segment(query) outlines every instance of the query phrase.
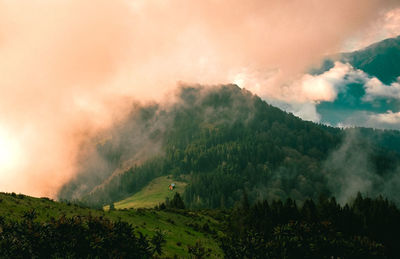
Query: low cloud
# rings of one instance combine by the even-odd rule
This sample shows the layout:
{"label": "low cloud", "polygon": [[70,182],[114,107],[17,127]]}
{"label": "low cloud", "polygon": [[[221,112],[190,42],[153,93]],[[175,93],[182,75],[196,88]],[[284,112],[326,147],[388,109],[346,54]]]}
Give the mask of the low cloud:
{"label": "low cloud", "polygon": [[376,182],[378,177],[371,169],[373,167],[370,161],[369,156],[371,152],[370,147],[359,136],[356,130],[349,129],[346,133],[343,143],[339,148],[330,154],[324,165],[329,174],[327,174],[327,179],[328,187],[334,196],[341,203],[345,203],[356,196],[357,192],[365,193],[369,193],[372,189],[374,182]]}
{"label": "low cloud", "polygon": [[368,118],[367,123],[370,127],[380,128],[391,129],[399,129],[400,127],[400,112],[396,112],[388,111],[385,113],[377,114],[373,114]]}
{"label": "low cloud", "polygon": [[318,113],[316,107],[320,102],[334,102],[337,98],[340,92],[346,91],[346,85],[353,83],[363,83],[369,80],[369,76],[360,70],[353,68],[350,64],[337,61],[332,68],[318,75],[305,74],[301,78],[290,85],[287,89],[287,93],[283,96],[282,95],[280,101],[267,99],[272,103],[306,120],[310,120],[316,122],[320,121],[321,117]]}
{"label": "low cloud", "polygon": [[300,82],[300,95],[307,101],[317,102],[326,101],[331,102],[335,100],[337,96],[343,85],[350,82],[354,80],[353,78],[349,77],[349,75],[360,73],[353,69],[351,65],[339,62],[335,62],[334,67],[327,71],[319,75],[314,76],[309,74],[304,75]]}
{"label": "low cloud", "polygon": [[[370,144],[371,139],[367,139],[357,128],[350,128],[345,130],[345,137],[341,146],[330,154],[324,164],[327,180],[328,187],[333,195],[336,197],[339,202],[343,204],[350,201],[355,198],[358,192],[360,192],[371,197],[375,197],[379,195],[383,195],[398,204],[400,203],[397,192],[400,182],[400,168],[395,163],[387,165],[390,169],[383,171],[378,171],[375,164],[377,148]],[[374,134],[380,134],[383,132],[377,132]]]}
{"label": "low cloud", "polygon": [[305,74],[300,80],[294,82],[288,89],[291,93],[287,93],[286,98],[279,100],[272,100],[266,99],[275,105],[292,113],[306,120],[318,122],[322,119],[329,122],[329,118],[322,118],[318,112],[317,107],[321,102],[334,102],[338,100],[340,94],[346,95],[352,84],[359,85],[365,90],[365,94],[355,101],[364,104],[369,104],[370,110],[362,110],[362,107],[354,106],[349,107],[345,109],[353,110],[339,125],[359,126],[394,129],[399,128],[398,111],[385,110],[385,114],[375,111],[370,107],[380,106],[379,102],[395,102],[400,100],[400,78],[395,82],[389,85],[385,85],[379,79],[351,66],[349,63],[344,63],[336,61],[332,68],[318,75]]}
{"label": "low cloud", "polygon": [[383,84],[380,80],[375,77],[374,77],[367,79],[365,84],[366,90],[366,95],[364,99],[368,101],[372,100],[376,98],[387,98],[400,99],[400,77],[398,78],[398,82],[393,82],[392,84],[388,85]]}

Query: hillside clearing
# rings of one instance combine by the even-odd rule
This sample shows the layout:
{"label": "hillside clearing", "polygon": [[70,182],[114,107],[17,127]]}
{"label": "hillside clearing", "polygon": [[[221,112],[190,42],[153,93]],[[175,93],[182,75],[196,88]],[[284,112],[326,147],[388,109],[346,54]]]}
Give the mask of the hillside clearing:
{"label": "hillside clearing", "polygon": [[[125,199],[118,202],[114,203],[116,209],[142,208],[153,208],[161,203],[165,201],[166,198],[172,199],[176,191],[181,194],[184,192],[187,183],[186,182],[174,180],[171,176],[163,176],[157,178],[153,180],[141,190],[133,195]],[[171,183],[175,183],[175,187],[172,191],[168,188]],[[105,209],[108,210],[109,206],[106,206]]]}

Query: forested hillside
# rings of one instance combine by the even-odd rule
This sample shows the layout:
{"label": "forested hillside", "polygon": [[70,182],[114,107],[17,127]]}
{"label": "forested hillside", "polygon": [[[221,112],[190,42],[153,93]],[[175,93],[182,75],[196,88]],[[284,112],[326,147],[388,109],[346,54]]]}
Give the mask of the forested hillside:
{"label": "forested hillside", "polygon": [[362,197],[359,193],[352,203],[340,206],[334,198],[320,197],[319,201],[307,200],[300,206],[293,200],[267,202],[261,201],[251,206],[246,200],[245,195],[240,205],[232,211],[227,223],[226,234],[221,243],[226,258],[398,258],[400,254],[399,244],[400,239],[397,233],[400,229],[399,219],[400,212],[393,203],[389,202],[381,197],[374,199]]}
{"label": "forested hillside", "polygon": [[231,207],[241,198],[242,190],[246,190],[251,201],[266,199],[285,199],[289,197],[300,201],[310,198],[316,199],[321,195],[336,195],[341,202],[361,191],[374,195],[382,193],[392,198],[391,190],[397,186],[382,183],[397,176],[397,169],[399,160],[399,148],[400,134],[396,131],[381,131],[369,129],[352,129],[344,130],[306,121],[273,107],[248,91],[232,85],[210,87],[181,87],[172,104],[155,104],[144,106],[135,106],[126,120],[106,134],[107,139],[97,143],[95,148],[83,161],[81,171],[75,179],[63,187],[59,194],[60,199],[77,200],[92,205],[101,206],[122,199],[139,191],[151,180],[162,175],[172,175],[177,179],[181,178],[188,182],[183,197],[188,207]]}

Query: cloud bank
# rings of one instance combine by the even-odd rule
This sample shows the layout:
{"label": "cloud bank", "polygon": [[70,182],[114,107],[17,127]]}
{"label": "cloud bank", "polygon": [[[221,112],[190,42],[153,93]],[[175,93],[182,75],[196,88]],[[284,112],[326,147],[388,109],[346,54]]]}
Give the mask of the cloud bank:
{"label": "cloud bank", "polygon": [[[318,63],[322,55],[338,51],[345,40],[398,4],[394,1],[373,0],[369,1],[267,1],[255,0],[250,2],[221,0],[185,1],[140,0],[136,1],[118,0],[113,1],[65,0],[10,1],[0,0],[0,156],[0,190],[22,192],[33,195],[54,195],[58,188],[76,173],[76,156],[84,140],[101,130],[108,127],[125,115],[132,100],[145,101],[163,97],[176,86],[177,82],[197,83],[206,85],[236,82],[262,96],[282,100],[326,100],[335,95],[335,89],[312,77],[302,78],[303,72],[312,65]],[[291,87],[298,79],[318,85],[316,89],[308,87]]]}

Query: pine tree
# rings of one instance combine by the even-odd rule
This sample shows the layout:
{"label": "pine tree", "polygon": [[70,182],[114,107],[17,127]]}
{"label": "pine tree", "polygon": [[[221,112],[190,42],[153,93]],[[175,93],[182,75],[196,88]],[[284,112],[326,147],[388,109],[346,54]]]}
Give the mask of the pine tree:
{"label": "pine tree", "polygon": [[185,206],[183,201],[179,193],[177,192],[176,192],[173,198],[170,202],[169,204],[170,208],[183,209],[185,209]]}

